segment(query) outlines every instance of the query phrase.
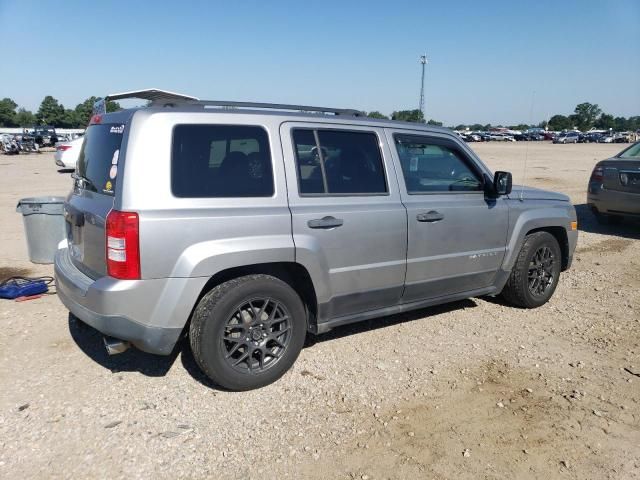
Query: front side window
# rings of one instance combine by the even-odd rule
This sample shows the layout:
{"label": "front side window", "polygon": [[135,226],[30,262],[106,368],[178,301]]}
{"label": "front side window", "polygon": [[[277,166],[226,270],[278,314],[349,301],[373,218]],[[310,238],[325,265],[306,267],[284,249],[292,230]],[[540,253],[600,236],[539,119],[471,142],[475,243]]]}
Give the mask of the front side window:
{"label": "front side window", "polygon": [[272,166],[267,133],[263,128],[255,126],[205,125],[179,125],[174,128],[171,165],[171,184],[173,194],[178,197],[195,198],[211,197],[271,197],[274,193]]}
{"label": "front side window", "polygon": [[349,131],[324,129],[294,129],[292,133],[297,164],[300,195],[320,194],[331,195],[385,194],[388,192],[378,137],[372,132]]}
{"label": "front side window", "polygon": [[395,135],[394,138],[404,177],[408,194],[415,194],[437,192],[474,192],[483,190],[483,184],[480,177],[468,163],[463,154],[459,150],[443,141],[410,135]]}

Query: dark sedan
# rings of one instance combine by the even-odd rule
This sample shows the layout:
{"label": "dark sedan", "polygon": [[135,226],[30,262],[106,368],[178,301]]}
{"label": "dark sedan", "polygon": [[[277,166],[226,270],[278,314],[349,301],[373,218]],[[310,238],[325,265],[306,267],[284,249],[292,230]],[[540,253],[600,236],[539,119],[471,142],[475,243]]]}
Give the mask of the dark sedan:
{"label": "dark sedan", "polygon": [[600,223],[617,223],[625,217],[633,217],[640,218],[640,142],[637,142],[613,157],[599,162],[595,166],[589,181],[587,203]]}

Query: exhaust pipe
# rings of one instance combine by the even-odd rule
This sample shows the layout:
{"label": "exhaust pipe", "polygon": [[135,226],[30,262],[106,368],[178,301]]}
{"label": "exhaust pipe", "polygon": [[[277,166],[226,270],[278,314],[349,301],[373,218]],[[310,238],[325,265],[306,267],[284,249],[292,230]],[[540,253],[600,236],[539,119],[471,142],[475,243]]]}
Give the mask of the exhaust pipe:
{"label": "exhaust pipe", "polygon": [[106,336],[102,338],[107,352],[110,356],[122,353],[129,349],[130,345],[129,341],[125,341],[112,337]]}

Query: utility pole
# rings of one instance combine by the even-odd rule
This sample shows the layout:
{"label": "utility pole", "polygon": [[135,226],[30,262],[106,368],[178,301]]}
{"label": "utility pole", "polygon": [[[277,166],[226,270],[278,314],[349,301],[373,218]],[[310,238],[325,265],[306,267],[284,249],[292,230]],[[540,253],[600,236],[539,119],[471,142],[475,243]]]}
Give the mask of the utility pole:
{"label": "utility pole", "polygon": [[425,65],[428,63],[426,55],[421,55],[420,58],[420,62],[422,67],[421,80],[421,85],[419,105],[419,109],[423,114],[424,117],[424,91],[425,69]]}

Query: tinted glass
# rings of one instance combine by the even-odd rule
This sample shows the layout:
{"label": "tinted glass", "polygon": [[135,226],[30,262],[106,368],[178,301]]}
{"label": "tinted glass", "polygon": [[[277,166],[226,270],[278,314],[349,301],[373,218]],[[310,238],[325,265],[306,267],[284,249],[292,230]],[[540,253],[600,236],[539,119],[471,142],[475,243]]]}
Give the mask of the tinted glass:
{"label": "tinted glass", "polygon": [[119,124],[97,124],[88,126],[78,159],[77,167],[78,175],[87,179],[83,184],[85,189],[110,195],[114,194],[116,181],[118,157],[125,125]]}
{"label": "tinted glass", "polygon": [[178,197],[268,197],[273,195],[274,190],[271,160],[267,132],[260,127],[249,126],[195,125],[179,125],[174,128],[172,152],[171,173],[172,193]]}
{"label": "tinted glass", "polygon": [[400,159],[406,186],[408,192],[417,194],[427,192],[470,191],[481,191],[483,187],[478,175],[468,165],[464,158],[463,154],[454,147],[443,145],[439,142],[419,137],[407,135],[395,135],[396,148]]}
{"label": "tinted glass", "polygon": [[314,133],[312,130],[301,130],[295,129],[293,133],[294,146],[296,155],[300,193],[307,194],[316,194],[325,193],[325,190],[319,153],[316,144]]}
{"label": "tinted glass", "polygon": [[[316,130],[319,142],[318,146],[313,130],[294,130],[293,137],[297,160],[301,194],[387,194],[387,189],[383,163],[376,133],[332,130]],[[322,168],[324,164],[324,179]]]}
{"label": "tinted glass", "polygon": [[640,143],[636,143],[638,144],[633,145],[619,155],[621,159],[622,158],[631,158],[640,157]]}

